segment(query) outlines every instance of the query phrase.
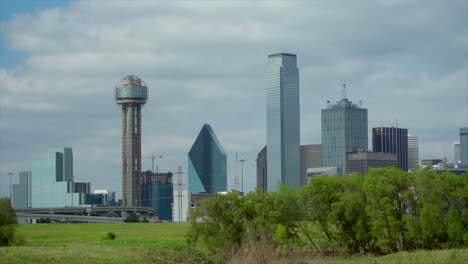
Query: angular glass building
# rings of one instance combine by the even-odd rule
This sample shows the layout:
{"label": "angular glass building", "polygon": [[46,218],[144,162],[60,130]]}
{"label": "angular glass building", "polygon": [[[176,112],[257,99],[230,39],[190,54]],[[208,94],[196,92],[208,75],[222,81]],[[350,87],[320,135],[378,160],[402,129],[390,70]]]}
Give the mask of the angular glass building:
{"label": "angular glass building", "polygon": [[266,191],[267,189],[267,147],[265,146],[258,154],[256,161],[257,177],[257,185],[256,187],[261,190]]}
{"label": "angular glass building", "polygon": [[408,130],[404,128],[386,127],[378,127],[372,129],[373,141],[373,152],[393,153],[397,154],[398,158],[398,165],[397,167],[405,171],[408,171]]}
{"label": "angular glass building", "polygon": [[299,93],[299,71],[297,67],[297,60],[296,55],[284,53],[273,54],[268,56],[268,63],[266,75],[266,94],[267,136],[267,147],[268,151],[267,160],[267,191],[276,191],[279,183],[291,185],[299,187],[301,183],[300,176],[300,116]]}
{"label": "angular glass building", "polygon": [[227,156],[210,125],[204,124],[193,145],[188,154],[188,169],[189,191],[192,193],[200,193],[204,192],[209,193],[215,193],[227,190]]}
{"label": "angular glass building", "polygon": [[368,146],[368,116],[367,109],[361,107],[348,100],[344,94],[342,99],[335,104],[331,104],[327,101],[327,109],[321,110],[322,128],[322,145],[323,167],[337,166],[339,174],[346,174],[346,154],[359,150],[367,150]]}

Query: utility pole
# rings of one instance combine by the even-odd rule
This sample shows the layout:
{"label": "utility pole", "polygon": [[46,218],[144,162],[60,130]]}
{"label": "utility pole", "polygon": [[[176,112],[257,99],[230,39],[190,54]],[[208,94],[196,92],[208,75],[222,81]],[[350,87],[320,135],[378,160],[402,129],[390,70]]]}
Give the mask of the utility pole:
{"label": "utility pole", "polygon": [[242,194],[244,193],[243,188],[243,173],[244,175],[243,170],[244,161],[245,163],[246,161],[245,159],[242,159],[238,161],[241,162],[241,190]]}
{"label": "utility pole", "polygon": [[182,222],[182,195],[182,174],[183,174],[181,165],[180,167],[179,165],[177,175],[178,175],[177,186],[177,196],[178,202],[177,200],[178,206],[178,222]]}
{"label": "utility pole", "polygon": [[10,196],[9,194],[10,200],[11,205],[12,203],[12,177],[13,173],[9,172],[8,174],[10,179],[10,185],[9,183],[10,187],[9,185],[10,189]]}

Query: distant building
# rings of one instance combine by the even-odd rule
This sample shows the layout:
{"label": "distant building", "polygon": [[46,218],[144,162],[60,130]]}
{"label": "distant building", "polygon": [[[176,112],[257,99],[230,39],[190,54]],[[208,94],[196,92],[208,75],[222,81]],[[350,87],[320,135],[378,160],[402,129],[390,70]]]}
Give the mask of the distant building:
{"label": "distant building", "polygon": [[460,145],[460,142],[455,142],[454,145],[454,162],[457,163],[461,163]]}
{"label": "distant building", "polygon": [[461,163],[466,164],[468,164],[468,127],[463,127],[465,128],[460,128],[460,157]]}
{"label": "distant building", "polygon": [[468,172],[468,164],[456,163],[450,163],[443,161],[433,166],[433,170],[434,168],[438,173],[442,173],[444,171],[448,171],[456,175],[461,175],[467,172]]}
{"label": "distant building", "polygon": [[378,127],[372,129],[373,137],[373,152],[392,153],[397,154],[398,160],[398,165],[397,167],[405,171],[408,171],[408,130],[404,128],[386,127]]}
{"label": "distant building", "polygon": [[300,187],[300,117],[299,94],[299,71],[297,67],[297,58],[295,54],[279,53],[268,56],[268,64],[266,74],[266,105],[267,127],[267,146],[268,150],[267,161],[267,191],[276,191],[279,183]]}
{"label": "distant building", "polygon": [[314,176],[321,175],[330,175],[328,176],[334,175],[338,175],[338,170],[336,166],[331,166],[333,167],[321,167],[311,168],[307,168],[307,184]]}
{"label": "distant building", "polygon": [[343,88],[343,98],[335,104],[331,104],[327,101],[327,109],[323,109],[321,113],[322,125],[322,145],[323,167],[337,166],[339,174],[343,174],[348,173],[346,166],[346,154],[352,152],[359,150],[368,150],[368,114],[367,109],[353,103],[346,98],[345,90]]}
{"label": "distant building", "polygon": [[115,198],[115,192],[108,190],[94,190],[93,193],[95,195],[102,195],[103,197],[103,201],[102,205],[105,206],[115,206],[116,203]]}
{"label": "distant building", "polygon": [[160,220],[172,221],[172,205],[174,201],[173,192],[173,175],[171,172],[165,173],[154,173],[148,170],[149,171],[142,172],[142,206],[147,207],[154,208]]}
{"label": "distant building", "polygon": [[31,208],[52,207],[79,206],[85,206],[85,200],[86,196],[89,192],[89,183],[77,183],[73,182],[73,156],[71,148],[54,148],[47,151],[40,160],[35,160],[32,162],[31,181]]}
{"label": "distant building", "polygon": [[257,174],[257,188],[266,191],[267,189],[267,147],[265,146],[258,154],[256,162]]}
{"label": "distant building", "polygon": [[307,184],[308,180],[308,171],[307,173],[308,168],[317,168],[322,167],[322,145],[320,144],[310,144],[306,145],[301,145],[300,148],[301,170],[301,185]]}
{"label": "distant building", "polygon": [[227,156],[210,125],[205,124],[202,128],[188,154],[188,171],[189,191],[192,193],[214,193],[227,190]]}
{"label": "distant building", "polygon": [[20,172],[19,175],[19,183],[17,184],[13,184],[12,189],[13,189],[12,206],[17,209],[20,208],[30,208],[31,206],[31,173],[30,171],[26,171],[24,172]]}
{"label": "distant building", "polygon": [[419,164],[419,148],[418,137],[416,136],[408,136],[408,170],[412,170],[416,169]]}
{"label": "distant building", "polygon": [[397,167],[398,163],[398,159],[397,154],[392,153],[388,153],[378,152],[380,153],[372,152],[358,152],[356,153],[349,153],[347,156],[347,173],[352,173],[357,172],[363,175],[365,175],[369,172],[369,168],[381,168],[390,166]]}
{"label": "distant building", "polygon": [[426,159],[421,161],[421,165],[427,167],[431,167],[435,165],[438,165],[441,161],[442,163],[442,159]]}

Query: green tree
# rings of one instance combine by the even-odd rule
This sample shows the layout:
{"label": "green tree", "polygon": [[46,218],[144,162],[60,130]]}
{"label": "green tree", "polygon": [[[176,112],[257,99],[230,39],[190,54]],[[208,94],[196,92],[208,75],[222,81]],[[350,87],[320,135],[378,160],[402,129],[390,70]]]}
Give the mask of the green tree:
{"label": "green tree", "polygon": [[22,237],[17,233],[15,228],[17,224],[15,212],[10,203],[10,199],[6,198],[0,198],[0,246],[5,246],[20,245],[24,243]]}

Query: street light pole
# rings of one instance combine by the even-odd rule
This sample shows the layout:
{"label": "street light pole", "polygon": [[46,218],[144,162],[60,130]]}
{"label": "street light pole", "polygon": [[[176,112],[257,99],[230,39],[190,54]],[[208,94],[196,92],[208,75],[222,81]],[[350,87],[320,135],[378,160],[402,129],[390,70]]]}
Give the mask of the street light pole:
{"label": "street light pole", "polygon": [[12,177],[13,173],[9,172],[8,175],[9,173],[10,181],[10,187],[9,185],[10,189],[10,196],[9,194],[10,199],[10,203],[12,203]]}

